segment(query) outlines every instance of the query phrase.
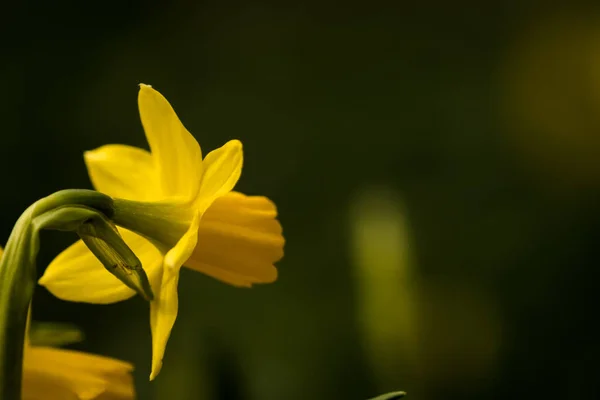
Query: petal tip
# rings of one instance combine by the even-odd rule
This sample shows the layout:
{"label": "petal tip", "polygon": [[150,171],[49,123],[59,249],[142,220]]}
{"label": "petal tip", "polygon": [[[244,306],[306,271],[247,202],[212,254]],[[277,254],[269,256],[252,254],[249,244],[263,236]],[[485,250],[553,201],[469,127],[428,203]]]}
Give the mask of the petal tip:
{"label": "petal tip", "polygon": [[149,96],[157,95],[155,94],[158,93],[151,85],[140,83],[139,86],[139,92],[138,97]]}
{"label": "petal tip", "polygon": [[83,155],[84,161],[88,162],[89,161],[96,161],[102,158],[101,154],[98,148],[93,150],[90,150],[84,151]]}
{"label": "petal tip", "polygon": [[234,140],[230,140],[226,145],[236,150],[240,150],[244,147],[243,146],[241,141],[237,139],[232,139]]}
{"label": "petal tip", "polygon": [[38,280],[37,283],[41,286],[46,287],[50,292],[50,286],[52,286],[52,284],[56,277],[56,272],[53,263],[50,263],[42,275]]}
{"label": "petal tip", "polygon": [[149,377],[149,381],[153,381],[158,375],[162,367],[162,361],[160,361],[155,364],[155,365],[152,366],[152,370],[150,375]]}
{"label": "petal tip", "polygon": [[46,286],[47,282],[48,284],[49,277],[48,279],[47,274],[44,274],[43,276],[38,279],[37,283],[41,286]]}

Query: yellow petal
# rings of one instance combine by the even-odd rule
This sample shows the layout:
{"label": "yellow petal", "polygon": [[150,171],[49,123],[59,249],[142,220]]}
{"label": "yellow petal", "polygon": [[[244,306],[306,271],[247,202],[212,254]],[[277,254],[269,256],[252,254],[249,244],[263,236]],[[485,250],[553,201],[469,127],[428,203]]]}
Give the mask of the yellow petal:
{"label": "yellow petal", "polygon": [[197,216],[192,222],[188,230],[173,249],[167,253],[164,260],[162,279],[156,278],[152,285],[155,296],[155,300],[150,303],[150,320],[152,335],[152,364],[150,380],[154,379],[160,371],[167,343],[178,312],[178,301],[177,288],[180,268],[183,264],[191,255],[196,245],[199,219]]}
{"label": "yellow petal", "polygon": [[284,240],[280,223],[276,220],[277,214],[275,205],[266,197],[248,196],[235,192],[231,192],[215,200],[204,214],[200,222],[198,233],[198,243],[192,255],[184,265],[235,286],[250,286],[254,283],[269,283],[277,280],[277,270],[273,264],[283,257]]}
{"label": "yellow petal", "polygon": [[189,200],[193,199],[197,194],[202,175],[202,156],[199,144],[183,125],[167,100],[158,92],[149,86],[141,83],[138,98],[138,102],[141,120],[159,174],[163,195],[169,197],[179,197]]}
{"label": "yellow petal", "polygon": [[110,196],[125,199],[141,201],[150,201],[159,199],[161,195],[157,173],[152,156],[148,151],[134,147],[122,145],[105,145],[94,150],[85,152],[84,158],[91,181],[97,190]]}
{"label": "yellow petal", "polygon": [[[58,255],[50,264],[39,281],[40,285],[44,286],[57,297],[63,300],[101,304],[112,303],[127,299],[135,295],[135,292],[107,271],[103,266],[88,249],[82,241],[78,241]],[[150,242],[138,235],[124,229],[120,229],[121,236],[140,260],[145,271],[151,282],[153,277],[161,273],[161,267],[162,257],[160,253]]]}
{"label": "yellow petal", "polygon": [[243,153],[241,141],[236,140],[231,140],[220,148],[213,151],[208,154],[203,162],[204,168],[204,173],[198,194],[196,206],[201,213],[210,206],[214,199],[227,193],[232,190],[239,179],[241,172],[243,161]]}
{"label": "yellow petal", "polygon": [[131,372],[133,368],[131,364],[105,357],[75,351],[55,349],[44,347],[26,347],[24,354],[23,379],[23,398],[29,400],[98,399],[135,399],[135,394]]}
{"label": "yellow petal", "polygon": [[150,380],[154,380],[159,373],[161,369],[166,346],[168,340],[178,312],[178,299],[177,288],[179,275],[175,274],[161,283],[160,292],[150,304],[150,320],[152,336],[152,362]]}
{"label": "yellow petal", "polygon": [[198,233],[200,218],[197,214],[191,222],[189,228],[174,247],[167,252],[164,259],[164,269],[170,273],[178,273],[182,265],[189,259],[196,247],[198,238]]}

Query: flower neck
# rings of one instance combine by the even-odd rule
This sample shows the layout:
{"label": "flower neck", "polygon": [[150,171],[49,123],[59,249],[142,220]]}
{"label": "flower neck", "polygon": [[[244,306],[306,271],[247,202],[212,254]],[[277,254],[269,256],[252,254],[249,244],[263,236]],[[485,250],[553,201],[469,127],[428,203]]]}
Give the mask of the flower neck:
{"label": "flower neck", "polygon": [[150,241],[160,250],[165,253],[174,246],[188,230],[194,216],[194,209],[191,203],[179,202],[141,202],[119,199],[113,199],[113,212],[112,221],[117,225],[132,231],[144,237]]}

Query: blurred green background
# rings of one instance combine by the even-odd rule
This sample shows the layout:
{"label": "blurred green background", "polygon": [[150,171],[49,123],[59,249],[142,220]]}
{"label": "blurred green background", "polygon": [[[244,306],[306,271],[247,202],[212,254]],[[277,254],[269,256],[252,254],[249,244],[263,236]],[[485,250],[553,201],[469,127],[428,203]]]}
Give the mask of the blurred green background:
{"label": "blurred green background", "polygon": [[[206,152],[235,137],[245,145],[245,168],[237,190],[269,196],[277,203],[287,242],[278,283],[245,290],[232,288],[186,269],[180,282],[180,313],[167,349],[163,372],[150,384],[150,342],[148,306],[140,298],[109,306],[64,303],[39,287],[34,302],[35,320],[72,322],[84,328],[87,340],[73,347],[135,362],[139,399],[362,399],[391,390],[407,390],[411,399],[595,398],[600,393],[600,328],[592,311],[597,300],[600,212],[600,8],[582,1],[560,6],[547,2],[388,2],[198,2],[182,1],[6,2],[1,7],[0,117],[2,122],[0,160],[3,177],[0,220],[0,241],[4,243],[21,211],[37,199],[62,188],[90,188],[81,152],[112,142],[147,147],[135,104],[139,82],[151,84],[165,95]],[[76,239],[70,234],[44,233],[39,261],[40,272],[58,252]]]}

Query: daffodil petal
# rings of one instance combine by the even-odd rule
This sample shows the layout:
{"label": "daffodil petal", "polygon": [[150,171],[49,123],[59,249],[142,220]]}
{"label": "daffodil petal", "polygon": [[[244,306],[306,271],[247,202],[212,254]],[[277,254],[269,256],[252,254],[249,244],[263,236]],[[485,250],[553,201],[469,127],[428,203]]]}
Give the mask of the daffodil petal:
{"label": "daffodil petal", "polygon": [[162,367],[164,354],[168,340],[178,312],[178,298],[177,289],[179,274],[170,275],[170,279],[165,279],[161,284],[159,295],[155,296],[155,300],[150,303],[150,320],[152,336],[152,362],[150,380],[154,380],[159,373]]}
{"label": "daffodil petal", "polygon": [[76,351],[39,347],[27,346],[24,353],[23,382],[23,399],[35,400],[94,399],[135,399],[135,393],[131,373],[133,366],[128,363],[105,357]]}
{"label": "daffodil petal", "polygon": [[[114,276],[108,272],[89,250],[82,241],[78,241],[58,255],[49,265],[38,283],[46,288],[58,298],[69,301],[103,304],[118,302],[129,298],[135,295],[134,291],[125,285]],[[161,265],[162,257],[160,253],[149,241],[134,233],[120,228],[121,236],[140,260],[151,282],[156,275],[161,273]]]}
{"label": "daffodil petal", "polygon": [[204,170],[196,205],[200,212],[204,211],[215,199],[227,193],[233,189],[240,177],[243,161],[243,151],[241,142],[238,140],[231,140],[220,148],[212,151],[208,154],[203,162]]}
{"label": "daffodil petal", "polygon": [[178,273],[182,265],[190,258],[196,247],[198,239],[198,233],[200,221],[200,215],[196,215],[191,222],[189,228],[174,247],[168,251],[164,258],[164,266],[165,270],[171,273]]}
{"label": "daffodil petal", "polygon": [[150,380],[154,379],[160,371],[166,347],[171,331],[176,319],[178,310],[178,301],[177,288],[180,268],[183,264],[191,255],[196,245],[199,217],[195,217],[190,226],[190,227],[177,244],[166,255],[164,260],[162,280],[155,278],[156,282],[152,284],[155,295],[155,300],[150,303],[150,319],[152,335],[152,363]]}
{"label": "daffodil petal", "polygon": [[235,286],[248,287],[255,283],[269,283],[277,280],[277,270],[273,264],[283,257],[284,240],[275,205],[268,198],[259,196],[248,196],[235,192],[230,192],[214,201],[200,220],[197,245],[192,255],[185,264],[188,267]]}
{"label": "daffodil petal", "polygon": [[141,119],[152,154],[155,158],[163,194],[167,197],[178,197],[192,200],[197,194],[202,175],[202,156],[200,146],[193,136],[186,129],[167,100],[157,91],[148,85],[141,84],[138,99],[139,110]]}
{"label": "daffodil petal", "polygon": [[106,145],[84,153],[84,158],[91,181],[97,190],[110,196],[125,199],[141,201],[152,201],[160,198],[161,194],[158,184],[158,175],[151,154],[147,151],[139,148],[123,145]]}

